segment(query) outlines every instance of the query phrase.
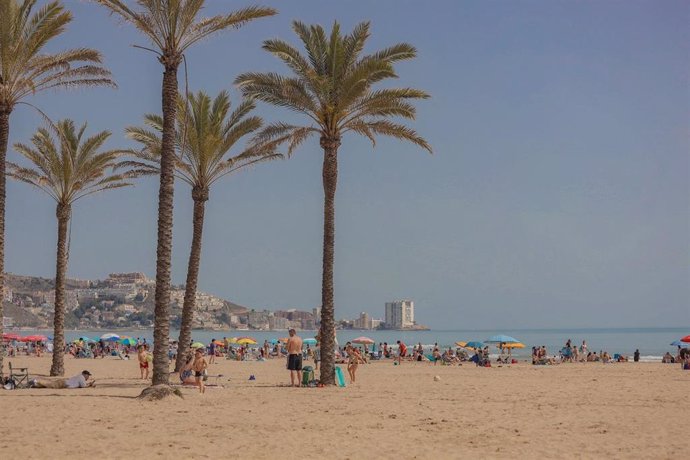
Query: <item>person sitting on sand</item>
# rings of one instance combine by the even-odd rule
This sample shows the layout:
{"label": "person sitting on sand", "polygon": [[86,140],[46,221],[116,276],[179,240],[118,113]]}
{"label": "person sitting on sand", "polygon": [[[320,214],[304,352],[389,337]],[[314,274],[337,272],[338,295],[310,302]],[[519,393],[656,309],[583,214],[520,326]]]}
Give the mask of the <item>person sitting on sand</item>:
{"label": "person sitting on sand", "polygon": [[180,370],[179,374],[180,380],[183,385],[196,385],[196,381],[193,374],[193,368],[194,356],[190,353],[187,357],[184,365]]}
{"label": "person sitting on sand", "polygon": [[662,358],[662,363],[674,363],[674,357],[668,352],[666,352]]}
{"label": "person sitting on sand", "polygon": [[442,359],[441,353],[440,352],[438,348],[434,348],[433,353],[432,351],[432,356],[434,363],[434,365],[436,365],[438,361]]}
{"label": "person sitting on sand", "polygon": [[91,374],[88,370],[84,370],[82,373],[67,379],[47,380],[43,380],[35,379],[30,382],[30,387],[33,388],[68,389],[85,388],[95,386],[95,380],[90,380]]}

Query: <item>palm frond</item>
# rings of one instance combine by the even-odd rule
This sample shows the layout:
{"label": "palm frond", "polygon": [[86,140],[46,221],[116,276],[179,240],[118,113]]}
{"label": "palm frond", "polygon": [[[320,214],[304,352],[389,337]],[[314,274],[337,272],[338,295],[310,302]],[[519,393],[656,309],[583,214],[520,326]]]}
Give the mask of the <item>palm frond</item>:
{"label": "palm frond", "polygon": [[129,185],[127,180],[136,176],[139,172],[117,162],[127,151],[117,149],[101,150],[102,146],[111,134],[106,130],[89,137],[85,137],[86,123],[77,128],[72,120],[66,119],[55,123],[50,129],[55,132],[56,140],[47,128],[39,128],[31,140],[33,146],[19,143],[15,144],[14,149],[37,168],[22,167],[14,163],[8,163],[8,176],[37,187],[62,204],[71,204],[77,199],[97,192]]}

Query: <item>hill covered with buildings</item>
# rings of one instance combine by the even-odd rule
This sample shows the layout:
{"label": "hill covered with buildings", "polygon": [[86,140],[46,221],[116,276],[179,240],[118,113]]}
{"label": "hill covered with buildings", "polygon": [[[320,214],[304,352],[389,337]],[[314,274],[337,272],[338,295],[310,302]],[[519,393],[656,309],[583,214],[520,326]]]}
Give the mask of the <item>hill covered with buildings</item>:
{"label": "hill covered with buildings", "polygon": [[[103,280],[68,279],[66,298],[66,326],[70,329],[101,329],[108,330],[153,327],[155,282],[144,274],[136,273],[113,273]],[[306,310],[293,308],[276,310],[249,308],[208,293],[197,292],[193,328],[216,330],[284,330],[291,328],[313,330],[319,327],[321,309],[317,307]],[[3,296],[5,308],[3,322],[6,328],[18,327],[51,328],[55,301],[54,280],[38,277],[18,275],[7,273]],[[357,319],[342,319],[337,322],[337,329],[425,329],[414,322],[414,303],[408,300],[385,303],[385,319],[375,319],[363,311]],[[173,286],[171,292],[171,327],[179,328],[184,297],[184,286]]]}

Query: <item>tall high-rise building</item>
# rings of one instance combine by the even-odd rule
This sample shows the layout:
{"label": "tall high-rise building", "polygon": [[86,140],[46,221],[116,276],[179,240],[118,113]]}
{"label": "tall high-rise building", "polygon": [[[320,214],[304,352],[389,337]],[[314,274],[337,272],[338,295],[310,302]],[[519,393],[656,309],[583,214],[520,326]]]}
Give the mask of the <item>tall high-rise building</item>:
{"label": "tall high-rise building", "polygon": [[398,300],[400,301],[387,302],[385,305],[385,322],[387,327],[399,329],[403,328],[412,327],[414,324],[414,302],[410,300]]}

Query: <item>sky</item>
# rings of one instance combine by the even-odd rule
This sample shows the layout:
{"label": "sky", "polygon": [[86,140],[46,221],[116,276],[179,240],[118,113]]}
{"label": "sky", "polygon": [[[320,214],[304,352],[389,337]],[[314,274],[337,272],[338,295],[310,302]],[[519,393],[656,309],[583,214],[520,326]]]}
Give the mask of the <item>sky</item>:
{"label": "sky", "polygon": [[[277,37],[299,45],[290,23],[295,19],[330,27],[336,19],[347,32],[362,20],[373,23],[367,52],[405,41],[418,47],[418,59],[398,64],[396,86],[417,87],[433,96],[418,103],[418,119],[407,123],[432,143],[434,155],[396,140],[381,139],[373,149],[369,141],[346,135],[339,152],[339,178],[336,199],[335,303],[337,318],[356,317],[362,310],[383,318],[385,301],[414,299],[417,321],[436,329],[477,328],[657,327],[690,325],[689,55],[690,49],[690,3],[683,1],[518,1],[468,2],[455,0],[301,1],[265,1],[258,4],[277,7],[279,14],[202,42],[187,52],[189,88],[214,94],[228,89],[236,102],[240,96],[232,81],[245,71],[289,71],[260,47],[263,40]],[[322,153],[315,138],[286,160],[261,165],[214,184],[207,207],[199,289],[252,308],[307,309],[320,305],[323,195],[321,177]],[[160,113],[162,67],[153,55],[130,45],[150,45],[143,36],[90,2],[65,1],[75,17],[67,32],[51,45],[50,51],[85,46],[101,51],[120,88],[83,89],[42,94],[28,99],[55,120],[67,117],[90,124],[88,132],[110,129],[109,147],[134,147],[124,136],[124,127],[140,124],[144,113]],[[96,195],[74,204],[69,277],[102,279],[112,272],[140,271],[155,277],[157,179],[146,177],[130,188]],[[53,278],[55,272],[56,208],[52,199],[27,185],[9,181],[7,194],[6,271]],[[176,184],[172,281],[184,283],[191,235],[192,200],[188,185]],[[42,120],[32,109],[20,105],[11,116],[10,143],[27,142]],[[268,122],[303,120],[285,110],[260,104],[256,112]],[[207,1],[206,16],[253,4],[247,1]],[[19,162],[19,155],[10,147],[9,160]]]}

